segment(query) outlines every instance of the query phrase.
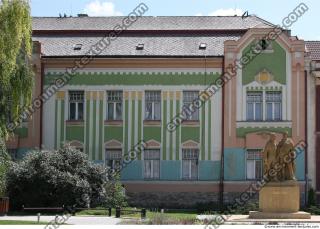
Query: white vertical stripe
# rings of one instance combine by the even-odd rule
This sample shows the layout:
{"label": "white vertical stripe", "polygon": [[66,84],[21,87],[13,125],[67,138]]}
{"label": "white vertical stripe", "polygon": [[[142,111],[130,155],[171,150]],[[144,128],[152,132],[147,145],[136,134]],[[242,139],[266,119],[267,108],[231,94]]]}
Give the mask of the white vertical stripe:
{"label": "white vertical stripe", "polygon": [[286,103],[287,105],[287,101],[286,97],[287,99],[286,87],[284,86],[282,86],[282,120],[288,120],[287,117],[287,110]]}
{"label": "white vertical stripe", "polygon": [[163,111],[164,111],[164,104],[163,91],[161,91],[161,138],[160,153],[160,161],[163,160],[163,142],[164,138],[163,140],[164,133],[163,135],[164,129],[165,127],[166,129],[166,125],[164,128],[163,126],[165,125],[164,120],[164,115],[165,115]]}
{"label": "white vertical stripe", "polygon": [[61,100],[59,100],[61,99],[57,100],[57,138],[56,149],[59,149],[60,148],[61,136]]}
{"label": "white vertical stripe", "polygon": [[66,122],[69,118],[68,116],[69,104],[69,100],[68,91],[66,91],[65,94],[65,98],[64,102],[65,100],[64,109],[64,128],[63,126],[64,130],[64,138],[63,140],[65,143],[66,139]]}
{"label": "white vertical stripe", "polygon": [[[143,129],[144,131],[144,123],[145,107],[145,94],[143,90],[142,95],[142,105],[141,109],[142,109],[141,113],[142,111],[141,116],[141,139],[139,139],[139,141],[144,140]],[[141,160],[144,160],[144,152],[141,152]]]}
{"label": "white vertical stripe", "polygon": [[[182,133],[181,128],[181,124],[176,128],[179,128],[180,131],[178,132],[180,133],[179,136],[180,140],[178,141],[180,141],[179,146],[180,144],[179,151],[179,158],[181,162],[180,163],[182,162],[182,143],[181,139]],[[183,108],[183,91],[181,91],[180,94],[180,99],[179,97],[180,103],[180,108],[179,112],[181,112]],[[181,174],[182,174],[182,170],[181,169]],[[182,175],[181,176],[180,178],[182,178]],[[182,164],[181,167],[182,169]]]}
{"label": "white vertical stripe", "polygon": [[204,107],[205,111],[205,160],[208,160],[208,128],[209,130],[208,125],[208,119],[212,117],[209,117],[209,110],[208,108],[210,100],[208,101],[206,101],[204,105],[205,105],[205,109]]}
{"label": "white vertical stripe", "polygon": [[[170,146],[169,142],[170,136],[170,132],[167,131],[166,136],[166,160],[169,160]],[[168,93],[170,93],[168,90],[167,95],[167,115],[166,113],[167,117],[167,123],[170,122],[170,94]]]}
{"label": "white vertical stripe", "polygon": [[[122,127],[123,131],[123,136],[122,147],[123,145],[122,151],[122,155],[124,155],[128,152],[124,152],[125,148],[125,144],[127,144],[127,142],[125,142],[125,137],[127,133],[125,130],[126,130],[126,124],[125,126],[126,120],[126,108],[125,104],[126,100],[124,96],[123,96],[122,107],[122,115],[123,123]],[[123,95],[124,95],[125,91],[123,91]],[[106,107],[105,110],[107,109]]]}
{"label": "white vertical stripe", "polygon": [[212,131],[213,133],[213,139],[212,143],[213,147],[213,155],[212,160],[216,161],[219,160],[220,160],[221,153],[222,147],[221,149],[222,139],[221,133],[222,125],[222,112],[221,108],[222,104],[222,92],[220,89],[214,97],[214,104],[215,108],[212,107],[213,117],[214,115],[213,122],[214,122]]}
{"label": "white vertical stripe", "polygon": [[129,92],[128,95],[128,128],[127,126],[128,130],[128,152],[130,152],[131,148],[131,127],[132,123],[131,116],[132,112],[131,99],[131,92]]}
{"label": "white vertical stripe", "polygon": [[105,165],[105,158],[106,160],[105,153],[105,127],[104,122],[106,119],[106,91],[103,91],[103,102],[102,106],[103,112],[102,129],[102,156],[103,162]]}
{"label": "white vertical stripe", "polygon": [[199,160],[202,160],[202,154],[203,154],[202,150],[204,150],[202,146],[203,145],[202,143],[204,142],[201,142],[205,140],[203,134],[204,136],[203,131],[203,124],[204,120],[202,118],[202,111],[205,105],[203,105],[199,110],[198,108],[199,116],[199,120],[200,126],[199,130],[200,128],[199,134],[200,132],[199,137],[200,149],[200,153]]}
{"label": "white vertical stripe", "polygon": [[[176,133],[178,132],[174,131],[172,133],[173,149],[173,160],[176,160]],[[174,91],[173,104],[173,116],[171,118],[175,117],[176,113],[177,113],[176,110],[176,91]]]}
{"label": "white vertical stripe", "polygon": [[[215,102],[214,104],[214,100],[218,94],[216,94],[210,99],[211,105],[211,138],[211,147],[210,151],[211,155],[211,160],[214,160],[214,153],[215,141],[214,139],[218,136],[214,135],[216,134],[215,128],[218,128],[215,125],[215,121],[218,117],[218,113],[222,112],[221,110]],[[214,114],[214,106],[216,106],[216,111]],[[220,134],[221,136],[221,131]]]}
{"label": "white vertical stripe", "polygon": [[138,92],[135,93],[136,97],[134,98],[135,100],[135,112],[134,116],[135,114],[134,121],[134,129],[135,127],[134,131],[135,133],[134,136],[135,134],[134,139],[134,145],[138,143],[138,127],[139,123],[138,119],[139,121],[138,112]]}
{"label": "white vertical stripe", "polygon": [[96,128],[95,145],[95,159],[98,160],[99,154],[100,153],[102,152],[99,152],[99,140],[100,138],[99,133],[99,129],[100,125],[99,124],[100,114],[99,110],[100,106],[100,97],[99,93],[101,92],[97,92],[98,94],[97,93],[96,106]]}
{"label": "white vertical stripe", "polygon": [[92,92],[90,92],[90,100],[89,117],[89,150],[88,155],[89,153],[89,159],[92,160],[92,140],[93,124],[93,107]]}

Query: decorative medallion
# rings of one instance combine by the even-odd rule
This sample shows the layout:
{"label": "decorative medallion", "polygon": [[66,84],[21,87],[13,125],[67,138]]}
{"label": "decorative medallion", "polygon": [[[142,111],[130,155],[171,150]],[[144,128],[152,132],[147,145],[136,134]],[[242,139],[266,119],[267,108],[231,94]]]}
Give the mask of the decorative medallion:
{"label": "decorative medallion", "polygon": [[259,83],[263,85],[267,84],[272,81],[273,81],[274,77],[270,72],[265,69],[264,69],[255,76],[255,80]]}

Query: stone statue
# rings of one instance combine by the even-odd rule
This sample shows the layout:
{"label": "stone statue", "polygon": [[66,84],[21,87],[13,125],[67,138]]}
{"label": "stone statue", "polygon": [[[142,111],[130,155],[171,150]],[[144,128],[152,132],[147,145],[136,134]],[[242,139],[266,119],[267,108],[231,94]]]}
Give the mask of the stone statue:
{"label": "stone statue", "polygon": [[277,176],[271,176],[268,174],[270,169],[274,168],[275,165],[277,161],[277,154],[276,156],[277,151],[276,136],[274,133],[269,134],[270,138],[265,146],[263,151],[263,155],[264,173],[264,177],[269,177],[267,178],[271,181],[278,181]]}
{"label": "stone statue", "polygon": [[[288,133],[285,132],[281,141],[277,145],[276,140],[276,136],[273,132],[269,134],[270,138],[265,147],[263,151],[264,176],[268,178],[271,181],[277,181],[296,180],[295,175],[295,171],[294,150],[294,145],[292,140],[288,137]],[[272,169],[276,169],[277,173],[268,173]],[[280,169],[278,172],[278,167]]]}
{"label": "stone statue", "polygon": [[281,181],[290,180],[296,180],[295,175],[295,161],[293,155],[294,157],[294,144],[292,140],[293,139],[288,138],[288,133],[285,132],[282,139],[279,143],[277,147],[277,160],[279,164],[281,167],[281,169],[277,175],[278,175],[278,179]]}

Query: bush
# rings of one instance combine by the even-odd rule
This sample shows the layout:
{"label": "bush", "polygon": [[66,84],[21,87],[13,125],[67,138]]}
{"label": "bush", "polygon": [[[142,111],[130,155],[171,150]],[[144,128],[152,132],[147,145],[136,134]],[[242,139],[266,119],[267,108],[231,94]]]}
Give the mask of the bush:
{"label": "bush", "polygon": [[106,197],[106,204],[105,202],[106,207],[116,208],[120,207],[120,208],[128,206],[127,205],[127,204],[124,187],[122,185],[120,182],[120,178],[119,175],[117,175],[109,182],[105,185]]}
{"label": "bush", "polygon": [[313,188],[310,188],[308,192],[308,207],[313,206],[317,205],[316,204],[315,197],[315,192]]}
{"label": "bush", "polygon": [[5,145],[2,139],[0,139],[0,198],[5,196],[6,192],[6,176],[8,168],[9,158],[10,158],[7,153],[6,150]]}
{"label": "bush", "polygon": [[8,192],[10,199],[10,204],[13,209],[20,209],[22,205],[29,207],[61,207],[62,205],[69,206],[86,207],[89,205],[97,205],[105,200],[105,193],[104,186],[106,181],[104,171],[102,167],[92,163],[88,160],[87,155],[71,147],[67,146],[57,151],[51,152],[30,152],[24,159],[17,163],[12,162],[11,168],[9,169],[7,178],[8,188]]}

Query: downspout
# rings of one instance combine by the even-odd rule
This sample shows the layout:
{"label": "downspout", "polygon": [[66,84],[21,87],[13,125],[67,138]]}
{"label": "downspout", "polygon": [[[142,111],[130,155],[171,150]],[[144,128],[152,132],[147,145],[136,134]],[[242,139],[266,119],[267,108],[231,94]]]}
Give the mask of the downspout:
{"label": "downspout", "polygon": [[[307,114],[308,114],[307,110],[308,106],[308,91],[307,80],[308,74],[306,70],[304,71],[305,75],[305,140],[307,143],[308,139],[308,119]],[[307,205],[308,197],[308,185],[309,181],[308,172],[308,147],[306,147],[305,150],[305,205]]]}
{"label": "downspout", "polygon": [[[222,213],[224,206],[224,122],[225,104],[224,106],[225,100],[225,85],[223,85],[222,88],[222,103],[221,108],[222,114],[222,118],[221,123],[222,121],[221,136],[221,154],[220,169],[220,173],[219,192],[219,204],[220,210]],[[224,75],[225,73],[225,60],[223,57],[222,66],[222,74],[220,75]]]}

